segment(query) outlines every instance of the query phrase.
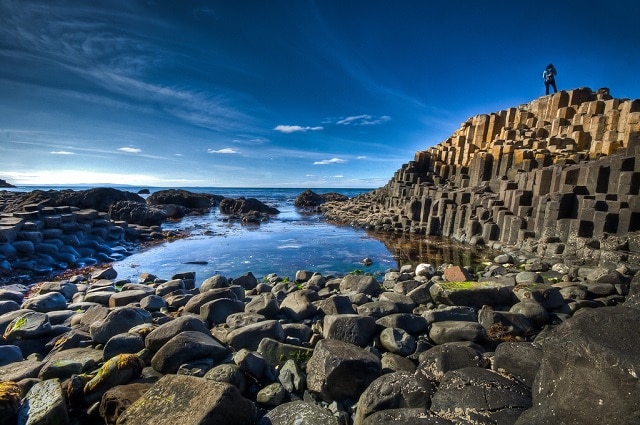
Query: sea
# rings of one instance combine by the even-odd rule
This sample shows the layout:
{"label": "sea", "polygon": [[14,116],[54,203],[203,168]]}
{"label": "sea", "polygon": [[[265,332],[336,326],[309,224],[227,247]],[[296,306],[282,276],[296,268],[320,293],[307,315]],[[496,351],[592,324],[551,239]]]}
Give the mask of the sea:
{"label": "sea", "polygon": [[[150,273],[167,280],[176,273],[195,272],[197,283],[213,275],[222,275],[232,279],[251,271],[259,280],[271,274],[293,279],[298,269],[338,276],[354,273],[381,275],[390,270],[398,269],[405,264],[430,263],[436,266],[445,263],[472,265],[482,261],[481,253],[472,248],[439,238],[427,238],[423,236],[379,234],[346,225],[338,225],[327,222],[320,213],[299,209],[294,204],[296,198],[306,188],[262,188],[172,187],[193,192],[220,195],[231,198],[255,198],[281,211],[268,221],[258,224],[246,224],[230,220],[215,207],[207,214],[188,216],[177,222],[167,222],[162,225],[163,230],[183,231],[187,237],[155,244],[146,248],[137,250],[124,259],[113,264],[119,279],[137,280],[142,273]],[[54,190],[85,190],[88,186],[19,186],[11,191]],[[316,189],[311,189],[318,194],[335,192],[352,197],[373,190],[366,188]],[[146,188],[151,193],[170,188],[108,185],[114,188],[136,193]],[[369,265],[365,265],[365,259],[371,260]]]}

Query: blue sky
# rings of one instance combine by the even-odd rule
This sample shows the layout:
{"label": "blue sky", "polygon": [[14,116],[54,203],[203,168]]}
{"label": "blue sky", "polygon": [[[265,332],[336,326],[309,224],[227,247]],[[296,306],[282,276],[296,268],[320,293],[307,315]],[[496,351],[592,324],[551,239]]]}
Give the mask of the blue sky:
{"label": "blue sky", "polygon": [[558,89],[610,87],[613,97],[640,98],[640,31],[636,20],[640,13],[640,1],[564,1],[540,3],[505,1],[362,1],[326,0],[140,1],[128,0],[62,1],[0,0],[0,178],[15,184],[129,184],[147,186],[380,187],[416,152],[443,141],[471,115],[493,112],[527,102],[544,94],[541,72],[550,61],[558,67]]}

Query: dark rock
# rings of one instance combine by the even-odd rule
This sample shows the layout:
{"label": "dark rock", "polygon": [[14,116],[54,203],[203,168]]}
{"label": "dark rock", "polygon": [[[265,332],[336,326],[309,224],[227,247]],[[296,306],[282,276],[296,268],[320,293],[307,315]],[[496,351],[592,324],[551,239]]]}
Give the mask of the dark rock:
{"label": "dark rock", "polygon": [[478,342],[483,341],[486,336],[486,330],[477,322],[446,321],[433,323],[430,329],[429,334],[430,339],[437,344],[443,344],[449,342],[465,341]]}
{"label": "dark rock", "polygon": [[125,384],[132,380],[139,377],[144,367],[144,363],[141,358],[134,354],[120,354],[105,362],[96,374],[84,387],[84,400],[86,404],[91,404],[99,401],[107,390],[116,386]]}
{"label": "dark rock", "polygon": [[349,399],[354,400],[381,374],[381,363],[379,358],[357,346],[342,341],[331,339],[326,339],[318,342],[312,356],[307,365],[307,385],[309,390],[324,399],[341,401]]}
{"label": "dark rock", "polygon": [[483,356],[480,352],[470,347],[456,343],[446,343],[441,345],[437,345],[420,354],[419,358],[420,363],[417,369],[417,373],[423,375],[427,378],[439,383],[447,372],[467,367],[484,367],[485,363]]}
{"label": "dark rock", "polygon": [[3,338],[8,342],[10,342],[22,339],[34,339],[44,337],[50,335],[51,331],[51,326],[48,317],[45,313],[40,313],[29,310],[18,310],[5,315],[8,318],[15,316],[7,326],[3,334]]}
{"label": "dark rock", "polygon": [[275,317],[279,312],[279,306],[277,301],[275,297],[272,293],[265,293],[257,296],[250,300],[245,306],[245,312],[249,313],[253,313],[262,315],[267,318],[271,319]]}
{"label": "dark rock", "polygon": [[56,378],[63,380],[70,377],[75,374],[79,374],[92,371],[103,361],[103,355],[102,351],[91,348],[74,348],[61,351],[55,353],[49,357],[40,371],[39,378],[44,379],[49,379]]}
{"label": "dark rock", "polygon": [[270,207],[262,202],[254,198],[243,198],[237,199],[225,198],[219,202],[220,213],[230,215],[246,214],[252,211],[264,214],[268,214],[272,215],[279,214],[280,211],[276,208]]}
{"label": "dark rock", "polygon": [[156,352],[151,361],[152,367],[157,371],[164,374],[171,373],[176,373],[181,364],[191,361],[206,358],[214,359],[214,361],[220,361],[229,354],[229,350],[210,336],[200,332],[192,331],[184,331],[169,340]]}
{"label": "dark rock", "polygon": [[120,354],[130,354],[137,353],[145,347],[144,339],[141,335],[130,333],[122,333],[112,337],[108,340],[103,349],[103,358],[105,361]]}
{"label": "dark rock", "polygon": [[297,207],[315,207],[325,203],[325,199],[320,195],[308,189],[296,196],[294,204]]}
{"label": "dark rock", "polygon": [[300,424],[311,425],[339,425],[338,419],[329,411],[315,404],[303,401],[293,401],[276,407],[268,412],[258,423],[258,425],[296,425]]}
{"label": "dark rock", "polygon": [[195,193],[180,189],[168,189],[155,192],[147,198],[146,203],[150,205],[159,206],[168,204],[177,205],[191,209],[200,210],[206,210],[213,206],[217,202],[224,198],[220,196],[202,193]]}
{"label": "dark rock", "polygon": [[210,332],[206,323],[198,317],[190,316],[181,316],[161,325],[148,334],[145,339],[145,347],[153,352],[157,352],[164,344],[177,335],[186,331],[195,331],[210,336]]}
{"label": "dark rock", "polygon": [[22,350],[21,352],[20,348],[14,345],[0,345],[0,367],[12,363],[19,362],[23,360]]}
{"label": "dark rock", "polygon": [[45,313],[52,311],[67,309],[67,301],[65,296],[58,292],[51,292],[45,294],[36,296],[26,299],[21,308],[35,311]]}
{"label": "dark rock", "polygon": [[131,224],[137,224],[143,226],[156,226],[160,225],[168,218],[168,214],[161,209],[149,206],[143,201],[142,202],[124,201],[119,201],[114,203],[110,206],[108,211],[110,219],[124,221]]}
{"label": "dark rock", "polygon": [[387,327],[381,331],[379,336],[380,342],[383,348],[392,353],[401,355],[402,356],[407,356],[414,352],[416,344],[415,338],[403,329]]}
{"label": "dark rock", "polygon": [[264,321],[248,325],[231,331],[227,336],[227,343],[236,350],[243,348],[256,351],[262,339],[267,338],[273,339],[282,342],[284,339],[284,333],[281,323],[275,320],[266,320]]}
{"label": "dark rock", "polygon": [[129,384],[116,386],[106,391],[101,400],[100,405],[100,416],[104,419],[106,424],[111,425],[116,425],[119,416],[134,402],[150,389],[152,385],[151,383],[131,383]]}
{"label": "dark rock", "polygon": [[517,424],[598,423],[632,424],[638,422],[638,395],[640,391],[640,382],[637,377],[640,363],[640,346],[637,342],[640,337],[640,329],[637,325],[640,319],[640,310],[624,307],[606,307],[586,311],[564,322],[540,338],[543,348],[543,355],[538,373],[532,386],[534,407],[529,410],[518,420]]}
{"label": "dark rock", "polygon": [[340,315],[325,315],[323,325],[323,334],[324,338],[336,339],[362,347],[368,346],[377,330],[376,321],[371,317],[352,314],[342,314]]}
{"label": "dark rock", "polygon": [[106,343],[112,337],[118,334],[126,332],[133,327],[146,323],[151,323],[152,319],[150,313],[143,309],[136,307],[123,307],[112,311],[106,318],[92,323],[90,326],[90,333],[93,340],[97,343]]}
{"label": "dark rock", "polygon": [[208,322],[212,326],[226,322],[227,317],[232,314],[244,311],[245,306],[243,302],[237,299],[225,298],[218,299],[208,302],[202,305],[200,309],[200,317]]}
{"label": "dark rock", "polygon": [[187,303],[184,308],[184,313],[200,314],[200,309],[202,305],[206,303],[217,299],[226,298],[236,299],[237,298],[234,291],[230,288],[215,288],[199,294],[191,298]]}
{"label": "dark rock", "polygon": [[315,315],[317,310],[313,302],[313,301],[317,300],[317,295],[315,292],[307,290],[301,290],[288,294],[280,304],[280,311],[284,313],[295,321],[299,321],[310,318]]}
{"label": "dark rock", "polygon": [[16,424],[17,414],[21,404],[21,389],[19,385],[13,382],[0,382],[0,425],[11,425]]}
{"label": "dark rock", "polygon": [[378,281],[373,276],[361,275],[352,275],[350,274],[343,277],[340,283],[340,291],[344,294],[351,292],[359,293],[374,296],[378,295],[380,291],[380,286]]}
{"label": "dark rock", "polygon": [[72,206],[84,209],[93,209],[99,211],[106,212],[109,210],[109,206],[118,201],[144,202],[143,198],[136,194],[111,188],[92,188],[92,189],[76,191],[72,190],[63,190],[59,191],[51,190],[46,191],[38,190],[18,195],[10,204],[5,206],[4,211],[9,212],[22,211],[27,205],[34,204],[39,204],[39,206]]}
{"label": "dark rock", "polygon": [[250,272],[248,272],[243,275],[233,279],[233,284],[238,285],[247,290],[251,290],[257,287],[258,282],[254,275]]}
{"label": "dark rock", "polygon": [[496,306],[512,305],[512,287],[496,282],[435,282],[430,289],[430,293],[434,301],[439,304],[463,306],[469,306],[479,308],[485,305]]}
{"label": "dark rock", "polygon": [[269,362],[272,367],[281,367],[289,360],[293,360],[302,363],[306,363],[313,353],[313,349],[285,343],[269,338],[263,338],[259,343],[257,351],[263,358]]}
{"label": "dark rock", "polygon": [[63,391],[59,379],[49,379],[34,384],[26,396],[18,413],[18,424],[25,424],[52,425],[57,424],[68,424],[69,420]]}
{"label": "dark rock", "polygon": [[397,313],[385,316],[377,320],[376,323],[380,326],[391,328],[399,328],[413,335],[423,334],[428,329],[428,323],[424,317],[406,313]]}
{"label": "dark rock", "polygon": [[531,388],[535,377],[539,369],[543,353],[541,347],[535,345],[527,342],[505,342],[498,345],[493,358],[493,369],[498,372],[507,373]]}
{"label": "dark rock", "polygon": [[360,425],[364,423],[366,418],[377,411],[400,408],[419,408],[425,411],[430,407],[431,401],[431,397],[435,391],[435,387],[430,381],[419,376],[401,372],[387,374],[380,377],[373,381],[361,395],[357,403],[356,414],[354,418],[354,425]]}
{"label": "dark rock", "polygon": [[472,367],[454,370],[446,373],[439,385],[438,390],[432,398],[431,410],[440,416],[451,417],[451,416],[483,423],[489,423],[512,424],[532,404],[530,390],[521,383],[507,378],[490,370],[479,368]]}
{"label": "dark rock", "polygon": [[219,365],[215,366],[205,373],[204,378],[210,380],[217,382],[229,384],[235,386],[243,394],[248,385],[248,380],[246,376],[237,365],[228,363]]}

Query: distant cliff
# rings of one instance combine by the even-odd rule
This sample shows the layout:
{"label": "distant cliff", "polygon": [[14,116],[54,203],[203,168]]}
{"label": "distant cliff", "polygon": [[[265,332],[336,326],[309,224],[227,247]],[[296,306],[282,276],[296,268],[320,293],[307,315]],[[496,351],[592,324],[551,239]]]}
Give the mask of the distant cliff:
{"label": "distant cliff", "polygon": [[2,179],[0,179],[0,188],[13,188],[16,186],[14,186]]}
{"label": "distant cliff", "polygon": [[594,92],[587,87],[538,98],[529,103],[494,113],[474,116],[466,121],[447,139],[436,146],[416,153],[414,160],[402,166],[385,186],[344,203],[328,203],[323,208],[328,219],[385,232],[408,232],[451,237],[461,241],[498,248],[513,246],[546,257],[556,257],[603,264],[640,263],[640,100],[611,98],[608,88]]}

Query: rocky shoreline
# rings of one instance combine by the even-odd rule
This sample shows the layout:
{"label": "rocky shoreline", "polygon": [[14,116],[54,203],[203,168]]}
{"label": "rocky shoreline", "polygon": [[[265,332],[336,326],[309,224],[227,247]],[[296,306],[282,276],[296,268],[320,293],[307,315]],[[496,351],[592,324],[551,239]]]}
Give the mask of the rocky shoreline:
{"label": "rocky shoreline", "polygon": [[165,279],[146,273],[135,282],[119,280],[112,268],[40,284],[30,289],[16,284],[0,288],[0,415],[2,423],[161,424],[376,424],[393,421],[409,424],[453,424],[638,423],[639,376],[640,275],[633,276],[628,268],[614,271],[596,267],[578,267],[576,278],[560,263],[543,272],[504,253],[479,271],[449,265],[436,268],[426,264],[387,273],[381,282],[368,275],[327,276],[300,270],[292,281],[272,274],[259,282],[251,273],[233,278],[217,275],[197,282],[195,273],[184,273]]}

